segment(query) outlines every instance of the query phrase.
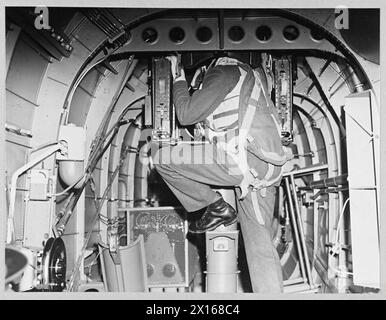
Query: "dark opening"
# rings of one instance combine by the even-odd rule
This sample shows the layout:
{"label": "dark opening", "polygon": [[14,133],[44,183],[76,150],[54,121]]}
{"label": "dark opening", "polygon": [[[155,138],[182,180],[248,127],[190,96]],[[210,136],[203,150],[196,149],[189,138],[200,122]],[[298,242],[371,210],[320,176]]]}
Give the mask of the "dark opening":
{"label": "dark opening", "polygon": [[321,41],[324,37],[322,33],[323,32],[321,32],[317,30],[313,29],[310,33],[312,38],[317,41]]}
{"label": "dark opening", "polygon": [[146,28],[142,33],[142,37],[143,41],[149,44],[151,44],[155,43],[158,37],[158,35],[157,31],[153,28],[149,27],[151,28]]}
{"label": "dark opening", "polygon": [[185,36],[185,31],[181,28],[179,27],[175,27],[170,30],[169,35],[170,40],[175,43],[180,43],[184,40]]}
{"label": "dark opening", "polygon": [[213,34],[211,29],[207,27],[203,26],[203,27],[198,28],[196,34],[197,39],[201,42],[208,42],[212,38]]}
{"label": "dark opening", "polygon": [[293,41],[297,39],[298,38],[300,34],[299,29],[295,26],[291,25],[284,27],[283,34],[284,38],[289,41]]}
{"label": "dark opening", "polygon": [[241,41],[244,37],[245,36],[245,32],[242,27],[238,26],[234,26],[230,28],[228,32],[228,36],[232,41],[237,42]]}
{"label": "dark opening", "polygon": [[256,36],[259,41],[263,41],[263,42],[267,41],[271,38],[272,34],[272,29],[267,26],[263,25],[265,26],[261,26],[256,29]]}

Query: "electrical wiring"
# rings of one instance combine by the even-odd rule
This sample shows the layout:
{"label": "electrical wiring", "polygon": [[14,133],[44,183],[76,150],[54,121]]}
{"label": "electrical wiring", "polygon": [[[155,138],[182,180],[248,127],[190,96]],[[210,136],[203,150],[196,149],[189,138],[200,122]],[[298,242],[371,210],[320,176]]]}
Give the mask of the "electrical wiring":
{"label": "electrical wiring", "polygon": [[195,137],[191,134],[187,128],[185,128],[185,132],[187,133],[190,138],[195,139]]}
{"label": "electrical wiring", "polygon": [[30,152],[31,154],[38,151],[59,143],[59,141],[50,141],[33,148]]}
{"label": "electrical wiring", "polygon": [[347,198],[345,202],[342,207],[342,209],[340,213],[337,226],[337,230],[335,240],[335,244],[337,244],[339,240],[340,232],[340,227],[342,220],[343,215],[348,202],[349,202],[350,198]]}
{"label": "electrical wiring", "polygon": [[64,124],[68,122],[68,117],[67,106],[70,106],[74,95],[75,91],[80,83],[88,73],[91,70],[107,59],[110,55],[111,53],[107,55],[98,60],[93,64],[89,66],[81,73],[71,89],[71,91],[67,99],[64,104],[63,113],[65,113],[65,117],[63,120]]}
{"label": "electrical wiring", "polygon": [[99,251],[96,256],[88,265],[84,266],[84,268],[89,268],[93,266],[97,260],[97,259],[99,256],[101,251]]}
{"label": "electrical wiring", "polygon": [[[145,98],[145,95],[135,100],[128,105],[123,111],[115,124],[107,133],[103,138],[98,141],[98,146],[94,148],[95,152],[90,157],[89,163],[86,170],[86,177],[82,187],[82,190],[86,184],[87,184],[93,170],[90,170],[97,162],[107,149],[110,145],[115,135],[118,133],[120,126],[124,123],[120,124],[123,118],[132,105]],[[100,201],[95,200],[96,204],[97,211],[94,219],[91,226],[95,226],[96,222],[103,219],[100,215],[100,210],[102,209],[104,201],[106,200],[108,191],[109,191],[114,180],[123,162],[123,159],[121,159],[119,164],[112,175]],[[91,236],[91,230],[87,235],[85,240],[84,245],[79,256],[68,286],[70,292],[73,288],[76,274],[79,270],[80,265],[88,242]],[[98,153],[95,151],[101,148],[103,143],[109,134],[112,134],[108,142],[103,146],[102,150]],[[77,201],[76,199],[71,207],[74,207]],[[73,211],[70,209],[70,213]]]}
{"label": "electrical wiring", "polygon": [[67,187],[67,188],[60,192],[55,194],[56,197],[61,196],[65,194],[80,182],[85,176],[85,174],[82,175],[82,176],[78,178],[78,180],[71,185]]}
{"label": "electrical wiring", "polygon": [[340,251],[342,246],[341,245],[339,242],[340,231],[340,227],[343,220],[343,215],[348,202],[349,202],[350,198],[347,198],[344,203],[340,212],[340,213],[337,225],[335,239],[333,244],[332,245],[330,252],[331,255],[335,255]]}
{"label": "electrical wiring", "polygon": [[72,291],[77,273],[81,270],[80,269],[81,263],[89,241],[93,231],[93,229],[100,217],[100,212],[107,197],[108,192],[110,189],[112,185],[112,183],[117,175],[118,174],[121,163],[115,169],[113,174],[108,183],[100,201],[96,203],[96,213],[93,220],[91,224],[92,226],[91,230],[88,232],[86,238],[84,239],[84,243],[80,254],[78,258],[75,266],[71,275],[68,287],[68,291]]}

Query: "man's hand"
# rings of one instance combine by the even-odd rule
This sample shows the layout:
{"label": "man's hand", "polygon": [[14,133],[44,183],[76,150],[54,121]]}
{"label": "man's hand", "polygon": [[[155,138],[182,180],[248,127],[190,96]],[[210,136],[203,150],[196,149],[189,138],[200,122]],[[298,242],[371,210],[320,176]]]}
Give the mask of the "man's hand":
{"label": "man's hand", "polygon": [[178,60],[177,56],[173,55],[171,55],[166,57],[171,63],[171,70],[173,78],[174,81],[185,80],[186,80],[184,70],[182,67],[179,73],[178,66]]}
{"label": "man's hand", "polygon": [[194,90],[199,89],[203,79],[203,77],[204,73],[205,75],[206,69],[205,67],[201,67],[197,69],[191,81],[191,86]]}

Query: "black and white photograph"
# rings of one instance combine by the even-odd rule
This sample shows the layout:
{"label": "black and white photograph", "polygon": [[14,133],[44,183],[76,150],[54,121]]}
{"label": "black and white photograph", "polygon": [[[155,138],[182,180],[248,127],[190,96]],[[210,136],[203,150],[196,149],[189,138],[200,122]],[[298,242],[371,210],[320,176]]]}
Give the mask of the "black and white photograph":
{"label": "black and white photograph", "polygon": [[[56,295],[64,298],[81,295],[96,298],[112,293],[123,299],[200,299],[225,294],[226,299],[249,297],[317,297],[333,295],[376,297],[385,293],[385,211],[381,201],[381,119],[382,109],[381,68],[382,11],[380,3],[342,1],[341,5],[317,2],[291,2],[273,7],[258,1],[216,7],[200,2],[174,6],[150,5],[146,3],[85,1],[55,4],[52,0],[20,5],[6,1],[3,12],[3,89],[1,147],[1,241],[3,297],[13,298]],[[237,312],[237,305],[218,305],[217,314]],[[148,314],[166,311],[154,305]]]}

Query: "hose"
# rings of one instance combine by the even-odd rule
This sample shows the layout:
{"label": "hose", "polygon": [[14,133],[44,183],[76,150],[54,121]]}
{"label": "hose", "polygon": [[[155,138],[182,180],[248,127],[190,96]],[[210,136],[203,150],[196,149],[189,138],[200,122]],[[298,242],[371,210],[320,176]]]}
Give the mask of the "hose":
{"label": "hose", "polygon": [[[127,106],[123,111],[119,117],[117,122],[110,129],[104,136],[97,141],[97,145],[92,148],[88,163],[85,172],[84,176],[84,181],[81,187],[77,190],[77,194],[75,196],[75,191],[69,195],[73,200],[66,203],[66,206],[62,209],[65,213],[61,218],[56,225],[56,234],[60,236],[64,233],[65,227],[71,216],[77,202],[83,190],[87,184],[96,165],[99,160],[107,150],[119,130],[120,126],[124,125],[127,122],[122,122],[122,120],[125,115],[132,105],[145,98],[145,95],[136,99]],[[107,143],[103,147],[103,143],[107,140],[106,139],[110,134],[111,136]],[[70,209],[67,208],[71,205]]]}

